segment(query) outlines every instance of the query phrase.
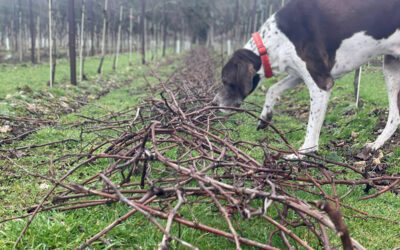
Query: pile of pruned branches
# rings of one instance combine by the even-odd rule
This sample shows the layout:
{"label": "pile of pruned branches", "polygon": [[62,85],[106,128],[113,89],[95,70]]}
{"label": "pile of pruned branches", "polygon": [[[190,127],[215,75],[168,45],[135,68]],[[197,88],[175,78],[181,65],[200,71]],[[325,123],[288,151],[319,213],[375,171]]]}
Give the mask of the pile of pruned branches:
{"label": "pile of pruned branches", "polygon": [[[185,61],[184,66],[167,80],[160,79],[160,85],[148,85],[148,91],[154,93],[132,112],[113,114],[119,120],[113,120],[111,116],[85,121],[96,125],[96,131],[118,131],[120,135],[118,139],[106,140],[71,162],[69,171],[59,180],[46,176],[38,176],[53,183],[53,187],[41,203],[33,207],[26,216],[29,220],[18,241],[22,238],[30,223],[39,212],[52,210],[67,211],[120,202],[130,207],[130,211],[81,244],[80,250],[100,240],[112,229],[136,214],[142,214],[163,236],[159,249],[168,249],[172,240],[187,248],[196,249],[189,239],[183,239],[171,232],[172,225],[176,223],[231,240],[238,250],[245,245],[262,249],[275,249],[272,239],[277,237],[290,249],[297,247],[311,249],[309,237],[326,249],[332,249],[335,236],[340,238],[344,249],[364,249],[351,235],[346,226],[341,211],[346,209],[363,216],[369,215],[343,203],[342,199],[352,193],[357,186],[367,186],[378,191],[362,199],[369,199],[396,188],[400,181],[399,176],[372,176],[354,166],[325,160],[311,155],[300,161],[287,161],[282,156],[286,153],[297,153],[289,144],[282,133],[271,125],[268,132],[278,135],[286,148],[274,148],[267,141],[253,142],[235,138],[231,134],[230,120],[237,116],[248,116],[257,121],[257,116],[243,109],[233,109],[235,113],[223,115],[210,104],[215,93],[214,76],[215,63],[207,50],[199,49],[192,52]],[[203,221],[181,214],[183,208],[198,203],[206,203],[216,208],[224,219],[229,230],[225,231],[208,225]],[[271,227],[270,237],[262,242],[242,236],[233,225],[233,214],[245,220],[257,218],[265,222],[265,230]],[[96,174],[79,183],[72,182],[72,177],[83,168],[97,165],[107,159],[109,163]],[[308,231],[308,238],[304,239],[295,233],[298,227]],[[337,191],[339,186],[347,187],[345,195]],[[315,197],[312,202],[301,197]],[[160,224],[159,220],[165,220],[166,224]],[[158,77],[154,70],[152,77]],[[346,177],[353,176],[353,180]]]}

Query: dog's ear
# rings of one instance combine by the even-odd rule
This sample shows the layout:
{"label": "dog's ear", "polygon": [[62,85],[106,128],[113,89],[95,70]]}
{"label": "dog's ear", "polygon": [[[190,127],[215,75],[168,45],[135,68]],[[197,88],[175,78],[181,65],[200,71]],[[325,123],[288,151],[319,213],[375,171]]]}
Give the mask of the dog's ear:
{"label": "dog's ear", "polygon": [[261,80],[261,76],[258,74],[256,74],[253,78],[252,85],[252,89],[250,93],[251,94],[258,86]]}
{"label": "dog's ear", "polygon": [[242,96],[246,97],[247,96],[257,87],[259,81],[253,81],[255,80],[257,71],[254,67],[254,65],[250,62],[243,61],[238,64],[238,68],[236,77]]}
{"label": "dog's ear", "polygon": [[234,54],[222,69],[222,80],[223,86],[219,91],[214,99],[220,106],[239,106],[242,102],[257,86],[260,80],[260,76],[256,73],[261,67],[261,61],[260,57],[253,52],[249,50],[244,49],[240,49],[234,53]]}
{"label": "dog's ear", "polygon": [[237,77],[238,65],[232,60],[231,60],[223,67],[222,72],[222,81],[224,85],[232,85],[236,83],[237,81]]}
{"label": "dog's ear", "polygon": [[230,88],[234,92],[242,97],[243,99],[251,93],[257,86],[259,82],[260,78],[257,73],[261,66],[261,61],[260,57],[253,52],[245,49],[241,49],[236,51],[232,57],[224,67],[222,71],[222,80],[225,86]]}

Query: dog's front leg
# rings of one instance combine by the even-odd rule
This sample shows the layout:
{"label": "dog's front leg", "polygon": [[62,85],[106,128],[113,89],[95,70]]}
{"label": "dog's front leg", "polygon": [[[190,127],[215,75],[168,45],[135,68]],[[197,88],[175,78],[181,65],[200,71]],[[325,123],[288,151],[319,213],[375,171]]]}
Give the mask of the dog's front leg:
{"label": "dog's front leg", "polygon": [[302,146],[299,151],[302,153],[316,152],[318,149],[320,132],[324,121],[331,92],[330,90],[326,91],[321,89],[316,86],[312,86],[311,89],[309,86],[310,94],[310,99],[311,105],[305,140]]}
{"label": "dog's front leg", "polygon": [[[311,105],[305,140],[303,144],[299,150],[300,155],[308,153],[317,151],[318,149],[320,132],[322,127],[327,109],[328,104],[331,91],[326,91],[319,89],[317,86],[309,87],[310,93],[310,99]],[[288,155],[284,158],[291,160],[298,159],[298,155],[294,154]]]}
{"label": "dog's front leg", "polygon": [[278,82],[269,88],[267,92],[266,97],[265,103],[263,107],[263,110],[260,117],[261,121],[259,123],[258,129],[262,129],[266,127],[268,121],[269,123],[272,119],[273,111],[275,105],[278,101],[283,92],[294,87],[300,83],[302,82],[301,78],[294,76],[289,76]]}

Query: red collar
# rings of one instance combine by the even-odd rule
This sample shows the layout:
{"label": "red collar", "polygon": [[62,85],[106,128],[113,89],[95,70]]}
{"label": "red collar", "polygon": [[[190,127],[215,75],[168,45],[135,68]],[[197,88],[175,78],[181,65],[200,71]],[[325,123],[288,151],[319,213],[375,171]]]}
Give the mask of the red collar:
{"label": "red collar", "polygon": [[270,78],[273,77],[273,74],[266,47],[265,47],[260,34],[257,32],[252,34],[252,37],[258,49],[262,62],[264,68],[265,76],[266,78]]}

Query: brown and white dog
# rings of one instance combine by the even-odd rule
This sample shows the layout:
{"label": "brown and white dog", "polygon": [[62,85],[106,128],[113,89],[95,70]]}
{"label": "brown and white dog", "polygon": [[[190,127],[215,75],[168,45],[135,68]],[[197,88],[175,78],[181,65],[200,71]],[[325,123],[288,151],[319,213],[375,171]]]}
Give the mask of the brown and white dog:
{"label": "brown and white dog", "polygon": [[[394,134],[400,123],[400,0],[292,0],[283,8],[265,22],[259,31],[268,53],[274,75],[284,72],[288,73],[287,77],[274,85],[268,90],[264,107],[260,118],[267,121],[271,120],[274,106],[283,92],[303,82],[309,87],[311,107],[305,141],[299,151],[303,153],[312,152],[318,150],[318,142],[334,80],[347,73],[352,71],[375,57],[385,55],[384,70],[389,99],[389,117],[386,127],[374,143],[367,144],[367,148],[377,151]],[[242,102],[257,86],[260,80],[265,74],[256,44],[252,38],[243,49],[238,50],[224,67],[222,71],[222,78],[223,86],[214,99],[221,107],[239,106]],[[266,125],[260,123],[260,128]]]}

